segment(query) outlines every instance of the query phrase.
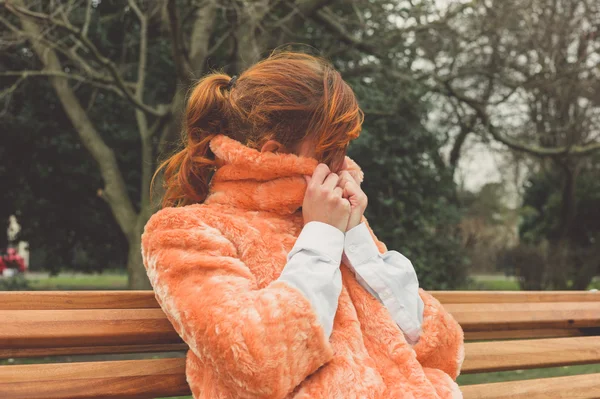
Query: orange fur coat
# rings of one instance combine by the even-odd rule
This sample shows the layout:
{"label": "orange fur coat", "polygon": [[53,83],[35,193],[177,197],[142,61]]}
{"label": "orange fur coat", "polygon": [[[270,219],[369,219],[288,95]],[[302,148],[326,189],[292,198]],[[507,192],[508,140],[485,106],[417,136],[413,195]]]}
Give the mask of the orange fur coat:
{"label": "orange fur coat", "polygon": [[[419,292],[425,304],[422,335],[414,348],[407,343],[402,333],[381,303],[361,287],[347,267],[342,265],[343,286],[330,340],[326,338],[309,301],[296,289],[277,279],[286,263],[286,258],[303,226],[300,208],[306,185],[302,176],[312,174],[317,161],[288,154],[261,153],[224,136],[217,136],[210,145],[221,164],[212,179],[210,193],[205,203],[177,208],[165,208],[153,216],[146,226],[142,241],[144,263],[158,301],[176,330],[190,348],[186,364],[187,379],[195,398],[217,399],[254,398],[357,398],[462,398],[455,381],[463,359],[463,333],[456,321],[445,311],[438,301],[424,291]],[[356,164],[352,163],[355,175],[361,174]],[[382,252],[386,247],[374,238]]]}

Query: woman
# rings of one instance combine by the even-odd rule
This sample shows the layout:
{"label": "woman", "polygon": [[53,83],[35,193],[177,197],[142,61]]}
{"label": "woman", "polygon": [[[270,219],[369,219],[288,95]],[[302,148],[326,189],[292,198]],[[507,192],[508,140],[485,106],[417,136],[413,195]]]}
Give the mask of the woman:
{"label": "woman", "polygon": [[363,177],[357,165],[344,156],[348,145],[360,132],[363,116],[351,89],[328,63],[309,55],[289,52],[276,54],[246,70],[239,78],[214,73],[197,82],[187,104],[185,148],[164,163],[166,193],[162,209],[147,224],[143,238],[143,260],[158,301],[178,333],[189,346],[186,373],[194,398],[461,398],[455,381],[463,358],[463,334],[459,326],[434,298],[420,289],[411,263],[397,252],[389,251],[372,234],[363,216],[368,201],[360,186]]}

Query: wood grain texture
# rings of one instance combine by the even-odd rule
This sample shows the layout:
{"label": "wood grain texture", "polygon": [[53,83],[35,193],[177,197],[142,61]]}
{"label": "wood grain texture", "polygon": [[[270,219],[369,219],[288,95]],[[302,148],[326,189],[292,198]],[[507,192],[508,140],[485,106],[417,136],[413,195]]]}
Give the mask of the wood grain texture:
{"label": "wood grain texture", "polygon": [[[463,372],[468,373],[559,366],[600,362],[600,337],[583,335],[598,334],[600,326],[600,296],[595,292],[433,292],[465,330],[466,339],[544,338],[513,341],[467,343]],[[88,291],[84,292],[18,292],[0,293],[0,357],[30,357],[87,354],[153,352],[183,350],[187,348],[175,332],[150,291]],[[185,359],[143,360],[0,366],[0,398],[152,398],[190,394],[184,377]],[[585,398],[600,397],[597,380],[600,375],[594,375],[492,384],[464,387],[465,398]],[[567,337],[550,339],[544,337]]]}
{"label": "wood grain texture", "polygon": [[527,380],[465,386],[460,387],[465,399],[593,399],[600,398],[600,374],[589,374],[583,375]]}
{"label": "wood grain texture", "polygon": [[110,346],[65,347],[51,348],[0,349],[0,359],[15,358],[36,358],[52,356],[115,354],[150,353],[186,351],[189,349],[186,343],[179,343],[177,344],[136,345]]}
{"label": "wood grain texture", "polygon": [[[0,310],[0,318],[2,325],[0,332],[0,349],[20,349],[99,346],[148,345],[182,343],[161,309],[143,309],[43,310]],[[600,303],[589,302],[577,303],[565,302],[560,303],[484,304],[452,304],[446,305],[447,310],[452,313],[467,333],[478,331],[493,331],[496,335],[499,331],[514,330],[569,329],[600,326]]]}
{"label": "wood grain texture", "polygon": [[161,309],[121,309],[117,310],[109,309],[97,310],[30,310],[26,311],[8,310],[0,311],[0,319],[2,323],[0,330],[0,349],[19,348],[41,348],[108,345],[109,346],[161,344],[182,343]]}
{"label": "wood grain texture", "polygon": [[549,328],[556,329],[592,327],[600,327],[600,302],[549,302],[545,303],[471,304],[449,304],[445,305],[446,310],[451,313],[460,324],[464,331],[487,331],[510,330],[545,329]]}
{"label": "wood grain texture", "polygon": [[550,329],[511,330],[485,331],[467,331],[464,333],[465,341],[486,340],[496,340],[519,339],[556,338],[561,337],[572,337],[583,336],[600,335],[600,328],[560,329]]}
{"label": "wood grain texture", "polygon": [[0,310],[50,310],[73,309],[131,309],[158,308],[159,306],[152,291],[37,291],[20,291],[18,292],[0,292]]}
{"label": "wood grain texture", "polygon": [[[16,348],[0,349],[0,359],[15,358],[38,358],[52,356],[85,355],[114,354],[147,353],[169,352],[180,351],[188,351],[188,346],[184,343],[168,344],[130,345],[111,346],[107,345],[64,347],[20,348]],[[586,336],[585,330],[576,329],[550,330],[521,330],[470,332],[465,333],[465,340],[500,340],[521,338],[523,339],[528,338],[532,339],[543,338],[566,337]]]}
{"label": "wood grain texture", "polygon": [[[17,292],[0,292],[0,310],[33,310],[88,309],[121,309],[158,308],[159,306],[152,291],[48,291],[44,292],[36,291],[21,291]],[[552,292],[544,291],[431,291],[430,293],[444,304],[515,303],[570,302],[600,302],[600,292],[578,291],[556,291]]]}
{"label": "wood grain texture", "polygon": [[600,302],[600,292],[582,291],[431,291],[430,293],[443,304],[449,304],[470,303],[474,304],[487,303],[531,303],[554,302]]}
{"label": "wood grain texture", "polygon": [[470,343],[465,345],[465,360],[460,373],[468,374],[486,372],[539,368],[596,363],[600,363],[600,337],[575,337],[573,338],[564,338],[529,340],[522,340],[498,342]]}
{"label": "wood grain texture", "polygon": [[51,364],[0,366],[0,398],[21,399],[75,399],[98,398],[149,398],[188,395],[190,391],[185,378],[185,358],[172,359],[142,360]]}

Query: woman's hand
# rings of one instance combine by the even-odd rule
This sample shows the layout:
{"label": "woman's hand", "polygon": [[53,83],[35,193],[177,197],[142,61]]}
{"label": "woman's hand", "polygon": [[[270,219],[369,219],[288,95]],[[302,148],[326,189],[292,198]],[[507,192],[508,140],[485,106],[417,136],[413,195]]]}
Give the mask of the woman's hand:
{"label": "woman's hand", "polygon": [[302,209],[305,224],[314,221],[325,223],[337,228],[341,231],[345,232],[349,222],[351,207],[349,200],[343,197],[343,189],[338,184],[340,179],[338,175],[331,172],[328,166],[324,164],[319,164],[311,177],[305,176],[308,185],[304,199]]}
{"label": "woman's hand", "polygon": [[340,174],[338,186],[343,189],[343,198],[345,198],[349,201],[351,208],[348,224],[345,231],[348,231],[360,224],[364,213],[368,204],[368,198],[361,188],[359,183],[355,180],[349,172],[345,171]]}

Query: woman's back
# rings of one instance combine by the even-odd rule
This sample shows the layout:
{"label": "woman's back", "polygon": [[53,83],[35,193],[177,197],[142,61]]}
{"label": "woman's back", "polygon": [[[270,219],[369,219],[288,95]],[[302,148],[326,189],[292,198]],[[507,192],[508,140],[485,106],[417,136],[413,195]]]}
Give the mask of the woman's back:
{"label": "woman's back", "polygon": [[[278,104],[268,102],[283,92],[277,84],[281,65],[311,66],[309,56],[279,56],[270,64],[268,59],[249,73],[272,80],[271,94],[258,93],[256,98],[269,101],[253,104],[243,85],[244,73],[238,81],[239,87],[222,78],[209,78],[191,98],[197,99],[188,106],[188,144],[166,164],[167,205],[181,205],[163,209],[149,220],[142,241],[144,262],[159,303],[189,348],[186,374],[195,398],[460,398],[460,393],[454,381],[462,362],[462,330],[437,301],[409,281],[415,275],[409,262],[397,253],[386,252],[385,246],[369,234],[363,217],[359,228],[367,232],[355,254],[353,244],[344,249],[346,232],[321,222],[307,222],[307,175],[318,174],[318,159],[326,162],[339,173],[330,173],[323,184],[341,182],[340,175],[359,184],[363,176],[353,162],[342,158],[349,140],[357,135],[363,118],[350,90],[336,73],[315,62],[314,82],[303,82],[303,76],[285,76],[292,88]],[[287,136],[280,136],[266,124],[260,128],[280,141],[301,131],[302,137],[280,146],[278,141],[239,142],[240,132],[267,120],[276,125],[278,111],[293,118],[304,112],[312,117],[297,126],[278,126]],[[402,297],[404,289],[420,296],[418,332],[410,330],[408,313],[400,310],[404,299],[417,311],[416,298]],[[307,140],[317,145],[310,157],[297,156],[282,149],[296,147]],[[346,201],[346,190],[330,187],[328,201]],[[371,279],[389,277],[386,288],[378,287]],[[384,253],[382,258],[366,259],[360,252]],[[396,280],[405,274],[410,284],[402,288]],[[307,126],[316,129],[317,137],[305,137]],[[319,78],[323,89],[314,94]],[[419,341],[413,346],[407,340],[409,336]],[[227,121],[216,121],[220,111]],[[242,130],[231,134],[233,125]],[[310,95],[319,97],[309,104]],[[231,117],[234,112],[247,118]],[[273,143],[277,151],[267,149]],[[364,272],[357,272],[359,262]]]}

